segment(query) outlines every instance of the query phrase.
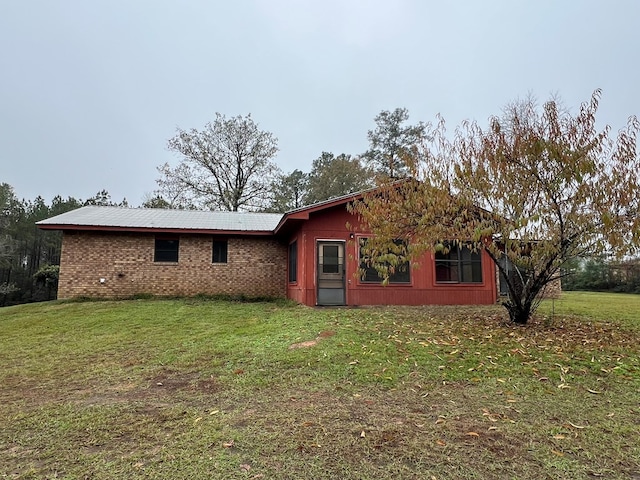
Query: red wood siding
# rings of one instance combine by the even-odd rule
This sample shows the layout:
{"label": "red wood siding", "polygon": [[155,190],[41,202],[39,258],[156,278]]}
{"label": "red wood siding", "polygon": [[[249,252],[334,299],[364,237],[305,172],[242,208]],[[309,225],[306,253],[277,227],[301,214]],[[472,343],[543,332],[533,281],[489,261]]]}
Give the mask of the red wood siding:
{"label": "red wood siding", "polygon": [[347,212],[344,204],[310,214],[309,219],[296,230],[289,240],[297,241],[298,263],[297,281],[287,285],[287,296],[295,301],[308,305],[316,305],[316,246],[318,241],[327,240],[344,241],[346,248],[346,305],[381,305],[468,304],[491,304],[496,302],[497,297],[495,267],[489,257],[483,252],[483,282],[475,284],[439,284],[435,282],[435,264],[433,254],[427,252],[416,267],[411,268],[411,280],[409,284],[391,284],[386,286],[361,282],[357,273],[359,266],[358,240],[360,236],[368,236],[360,228],[351,239],[352,231],[347,228],[347,224],[354,226],[359,222]]}

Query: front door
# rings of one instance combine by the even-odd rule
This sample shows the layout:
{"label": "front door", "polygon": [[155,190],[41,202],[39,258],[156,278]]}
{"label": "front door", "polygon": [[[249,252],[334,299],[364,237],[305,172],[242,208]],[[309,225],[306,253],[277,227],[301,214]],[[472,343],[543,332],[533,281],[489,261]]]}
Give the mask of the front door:
{"label": "front door", "polygon": [[345,243],[340,241],[320,241],[317,245],[317,305],[345,305],[345,264],[344,259]]}

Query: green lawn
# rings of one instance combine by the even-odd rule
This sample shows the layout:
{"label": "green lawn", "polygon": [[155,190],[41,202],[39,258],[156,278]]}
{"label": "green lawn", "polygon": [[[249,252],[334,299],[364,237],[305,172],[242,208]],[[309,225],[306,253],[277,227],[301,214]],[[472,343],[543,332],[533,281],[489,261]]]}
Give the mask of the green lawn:
{"label": "green lawn", "polygon": [[335,479],[473,479],[640,478],[640,359],[640,296],[569,292],[559,300],[544,302],[537,317],[526,328],[509,325],[502,307],[398,307],[314,309],[282,303],[235,303],[200,299],[46,303],[0,309],[0,478]]}

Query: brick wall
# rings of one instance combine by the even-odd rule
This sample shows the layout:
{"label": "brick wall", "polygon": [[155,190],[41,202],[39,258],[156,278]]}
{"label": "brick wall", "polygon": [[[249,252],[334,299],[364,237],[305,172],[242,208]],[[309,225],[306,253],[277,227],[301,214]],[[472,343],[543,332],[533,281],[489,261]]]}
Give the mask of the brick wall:
{"label": "brick wall", "polygon": [[[562,291],[561,281],[560,278],[556,278],[549,282],[545,287],[541,293],[542,298],[549,299],[554,298],[556,299],[561,297]],[[496,281],[499,289],[500,283],[500,274],[498,268],[496,268]],[[503,294],[499,292],[499,298],[508,296],[507,294]]]}
{"label": "brick wall", "polygon": [[562,290],[560,278],[555,278],[548,284],[546,286],[543,292],[543,298],[547,298],[549,299],[553,298],[557,299],[561,297]]}
{"label": "brick wall", "polygon": [[228,238],[228,264],[212,264],[212,235],[180,235],[178,263],[154,263],[155,236],[151,234],[97,232],[65,232],[63,237],[58,298],[91,297],[117,297],[141,294],[189,296],[199,294],[219,294],[282,297],[286,297],[286,248],[273,239],[252,237]]}

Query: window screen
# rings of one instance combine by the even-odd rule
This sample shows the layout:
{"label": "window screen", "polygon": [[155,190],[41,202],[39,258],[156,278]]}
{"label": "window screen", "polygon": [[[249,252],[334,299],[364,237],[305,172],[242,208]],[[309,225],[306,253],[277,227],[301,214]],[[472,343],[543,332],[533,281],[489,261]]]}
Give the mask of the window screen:
{"label": "window screen", "polygon": [[[383,279],[379,275],[377,271],[370,263],[368,257],[365,256],[363,252],[363,248],[366,244],[367,240],[366,238],[360,238],[360,250],[359,254],[360,258],[360,268],[362,271],[361,281],[364,283],[381,283]],[[397,268],[389,275],[389,283],[410,283],[410,263],[407,261],[395,267]],[[396,245],[402,245],[402,240],[395,241]]]}
{"label": "window screen", "polygon": [[466,247],[461,248],[456,245],[449,245],[447,253],[439,252],[435,252],[436,276],[436,282],[447,283],[482,283],[482,265],[480,252],[475,252]]}
{"label": "window screen", "polygon": [[156,237],[155,239],[154,262],[178,262],[179,244],[179,239],[177,238]]}
{"label": "window screen", "polygon": [[213,263],[227,263],[228,257],[228,244],[227,240],[213,240],[213,257],[212,259]]}
{"label": "window screen", "polygon": [[288,260],[288,282],[292,283],[297,281],[297,241],[295,241],[289,245]]}

